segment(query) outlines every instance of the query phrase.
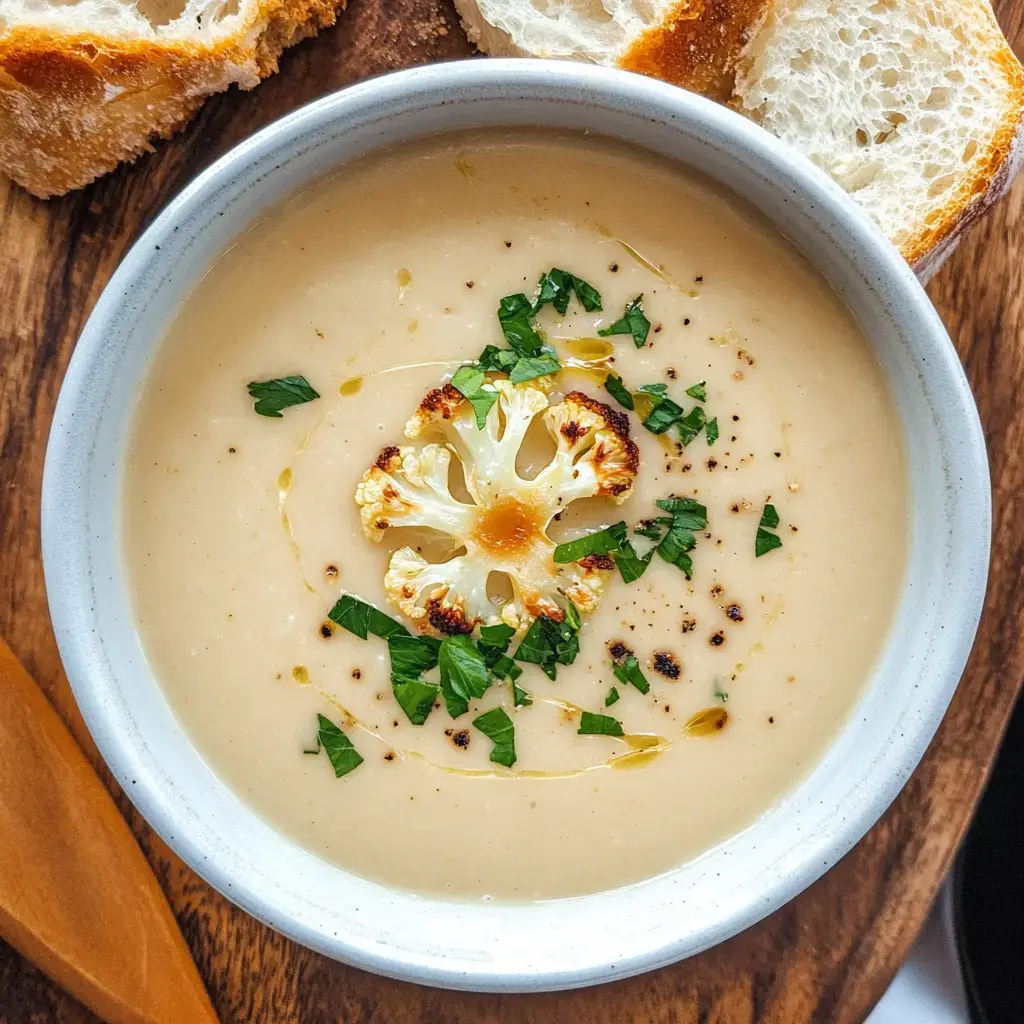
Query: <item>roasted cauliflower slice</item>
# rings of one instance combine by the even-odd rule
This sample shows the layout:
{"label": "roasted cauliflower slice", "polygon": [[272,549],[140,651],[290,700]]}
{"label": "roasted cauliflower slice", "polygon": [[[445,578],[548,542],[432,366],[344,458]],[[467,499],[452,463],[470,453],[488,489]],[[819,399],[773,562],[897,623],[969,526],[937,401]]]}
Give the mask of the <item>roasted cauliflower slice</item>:
{"label": "roasted cauliflower slice", "polygon": [[[442,563],[429,562],[409,546],[393,553],[385,579],[386,592],[394,605],[424,631],[446,634],[468,633],[478,625],[502,622],[520,629],[542,614],[561,620],[569,598],[583,614],[595,610],[615,564],[606,556],[591,556],[573,564],[556,564],[552,558],[555,545],[546,532],[553,517],[578,498],[604,496],[619,504],[629,496],[639,465],[638,449],[630,437],[627,417],[580,392],[572,392],[554,406],[541,388],[500,379],[486,385],[498,394],[481,430],[470,403],[450,385],[429,393],[406,426],[406,438],[416,440],[429,430],[439,431],[444,439],[417,447],[386,447],[358,485],[355,497],[366,537],[378,542],[391,527],[425,527],[445,533],[466,551]],[[557,447],[552,461],[532,481],[520,477],[515,462],[530,426],[540,414]],[[452,453],[459,458],[472,506],[456,499],[448,486]],[[512,598],[496,606],[487,594],[490,573],[503,573],[511,583]]]}

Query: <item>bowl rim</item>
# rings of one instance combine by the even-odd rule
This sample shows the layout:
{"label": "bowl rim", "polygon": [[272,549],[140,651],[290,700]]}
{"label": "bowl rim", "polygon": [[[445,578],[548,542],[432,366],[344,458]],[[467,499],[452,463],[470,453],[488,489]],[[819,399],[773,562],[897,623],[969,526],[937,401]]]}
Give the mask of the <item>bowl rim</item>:
{"label": "bowl rim", "polygon": [[[955,690],[977,628],[986,581],[991,511],[987,459],[980,424],[961,364],[932,305],[900,254],[844,192],[808,161],[736,113],[681,89],[630,73],[582,64],[516,58],[446,63],[395,72],[325,96],[276,121],[233,148],[188,184],[149,225],[115,271],[82,332],[61,390],[47,448],[42,495],[43,560],[48,598],[61,656],[82,714],[107,764],[135,806],[186,863],[224,895],[267,924],[304,945],[358,967],[395,978],[456,989],[517,992],[563,989],[622,978],[668,964],[729,938],[783,905],[838,861],[868,830],[897,795],[926,749]],[[902,305],[890,314],[914,336],[927,356],[929,380],[937,381],[962,434],[948,466],[969,498],[955,513],[963,549],[946,557],[959,574],[954,601],[933,655],[942,664],[929,692],[914,698],[914,715],[891,750],[883,751],[865,770],[863,793],[766,883],[756,900],[747,892],[743,906],[725,902],[702,923],[682,933],[653,938],[638,951],[611,948],[567,967],[549,958],[536,962],[510,942],[507,965],[473,958],[470,951],[428,950],[420,957],[395,947],[395,939],[333,932],[307,908],[284,905],[277,889],[268,893],[257,876],[244,874],[227,847],[213,848],[189,815],[172,811],[164,790],[166,775],[154,772],[136,736],[115,728],[118,682],[103,651],[87,517],[79,508],[87,499],[82,476],[92,473],[97,439],[82,414],[110,325],[128,303],[158,248],[227,184],[234,186],[261,163],[281,161],[263,172],[273,176],[302,148],[345,121],[391,105],[457,102],[469,93],[499,90],[568,103],[567,89],[584,105],[617,104],[633,118],[641,107],[692,132],[703,130],[774,177],[792,184],[796,204],[814,208],[810,219],[827,220],[840,235],[835,246]],[[529,905],[492,904],[485,913],[522,918],[527,927],[550,926],[550,907],[596,926],[595,908],[609,896],[636,894],[690,866],[685,864],[664,876],[608,893]],[[399,893],[332,868],[360,900],[377,888],[415,913],[415,902],[437,914],[461,907],[463,921],[484,921],[460,904]]]}

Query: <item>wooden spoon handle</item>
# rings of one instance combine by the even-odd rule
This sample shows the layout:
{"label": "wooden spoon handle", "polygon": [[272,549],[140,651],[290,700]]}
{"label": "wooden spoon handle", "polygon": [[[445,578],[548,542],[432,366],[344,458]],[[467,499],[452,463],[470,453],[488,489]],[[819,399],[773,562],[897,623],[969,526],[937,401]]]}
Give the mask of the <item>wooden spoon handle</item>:
{"label": "wooden spoon handle", "polygon": [[5,643],[0,639],[0,936],[109,1024],[217,1024],[217,1018],[163,892],[116,805],[56,712]]}

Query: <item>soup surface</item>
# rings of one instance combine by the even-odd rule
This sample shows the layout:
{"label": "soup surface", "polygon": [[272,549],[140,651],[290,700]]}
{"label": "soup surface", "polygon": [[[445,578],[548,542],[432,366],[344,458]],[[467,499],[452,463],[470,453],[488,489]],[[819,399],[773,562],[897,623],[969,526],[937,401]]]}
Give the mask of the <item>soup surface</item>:
{"label": "soup surface", "polygon": [[[595,136],[520,131],[447,135],[373,154],[279,205],[227,250],[184,304],[157,357],[140,399],[126,482],[125,554],[143,646],[168,699],[205,760],[253,809],[304,846],[358,874],[409,889],[468,898],[546,898],[605,890],[668,870],[748,826],[810,771],[846,718],[880,651],[901,587],[907,535],[907,499],[900,427],[877,362],[849,313],[807,261],[747,207],[672,163]],[[462,397],[447,389],[417,438],[404,433],[420,402],[491,344],[515,380],[558,361],[560,372],[494,388],[502,373],[461,375],[485,422],[478,432],[468,400],[453,409],[461,431],[438,417]],[[518,621],[505,661],[458,632],[483,599],[491,623]],[[555,563],[542,532],[562,543],[622,522],[627,533],[600,534]],[[272,416],[287,385],[265,384],[257,409],[246,385],[302,375],[289,393],[299,402]],[[382,640],[394,620],[445,643]],[[362,601],[387,614],[358,637]],[[517,578],[515,544],[542,552]],[[436,468],[429,502],[423,481],[429,443]],[[574,390],[577,411],[545,426]],[[545,480],[546,512],[522,498],[537,491]],[[398,509],[410,493],[415,515]]]}

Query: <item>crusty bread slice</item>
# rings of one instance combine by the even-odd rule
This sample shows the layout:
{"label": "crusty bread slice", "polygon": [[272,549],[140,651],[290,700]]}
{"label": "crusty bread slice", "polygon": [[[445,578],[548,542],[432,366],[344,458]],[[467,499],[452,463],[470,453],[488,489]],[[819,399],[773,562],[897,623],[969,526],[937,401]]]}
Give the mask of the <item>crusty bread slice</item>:
{"label": "crusty bread slice", "polygon": [[831,174],[869,212],[922,276],[929,274],[953,248],[963,228],[1005,191],[1024,159],[1024,73],[984,0],[684,0],[455,0],[470,39],[489,53],[577,58],[644,72],[726,101],[798,149]]}
{"label": "crusty bread slice", "polygon": [[81,186],[150,148],[153,137],[169,137],[192,116],[207,96],[236,84],[249,89],[275,70],[281,50],[333,23],[345,0],[187,0],[183,7],[174,0],[142,0],[137,4],[115,0],[81,0],[73,4],[33,0],[0,0],[0,170],[39,197],[58,195]]}

